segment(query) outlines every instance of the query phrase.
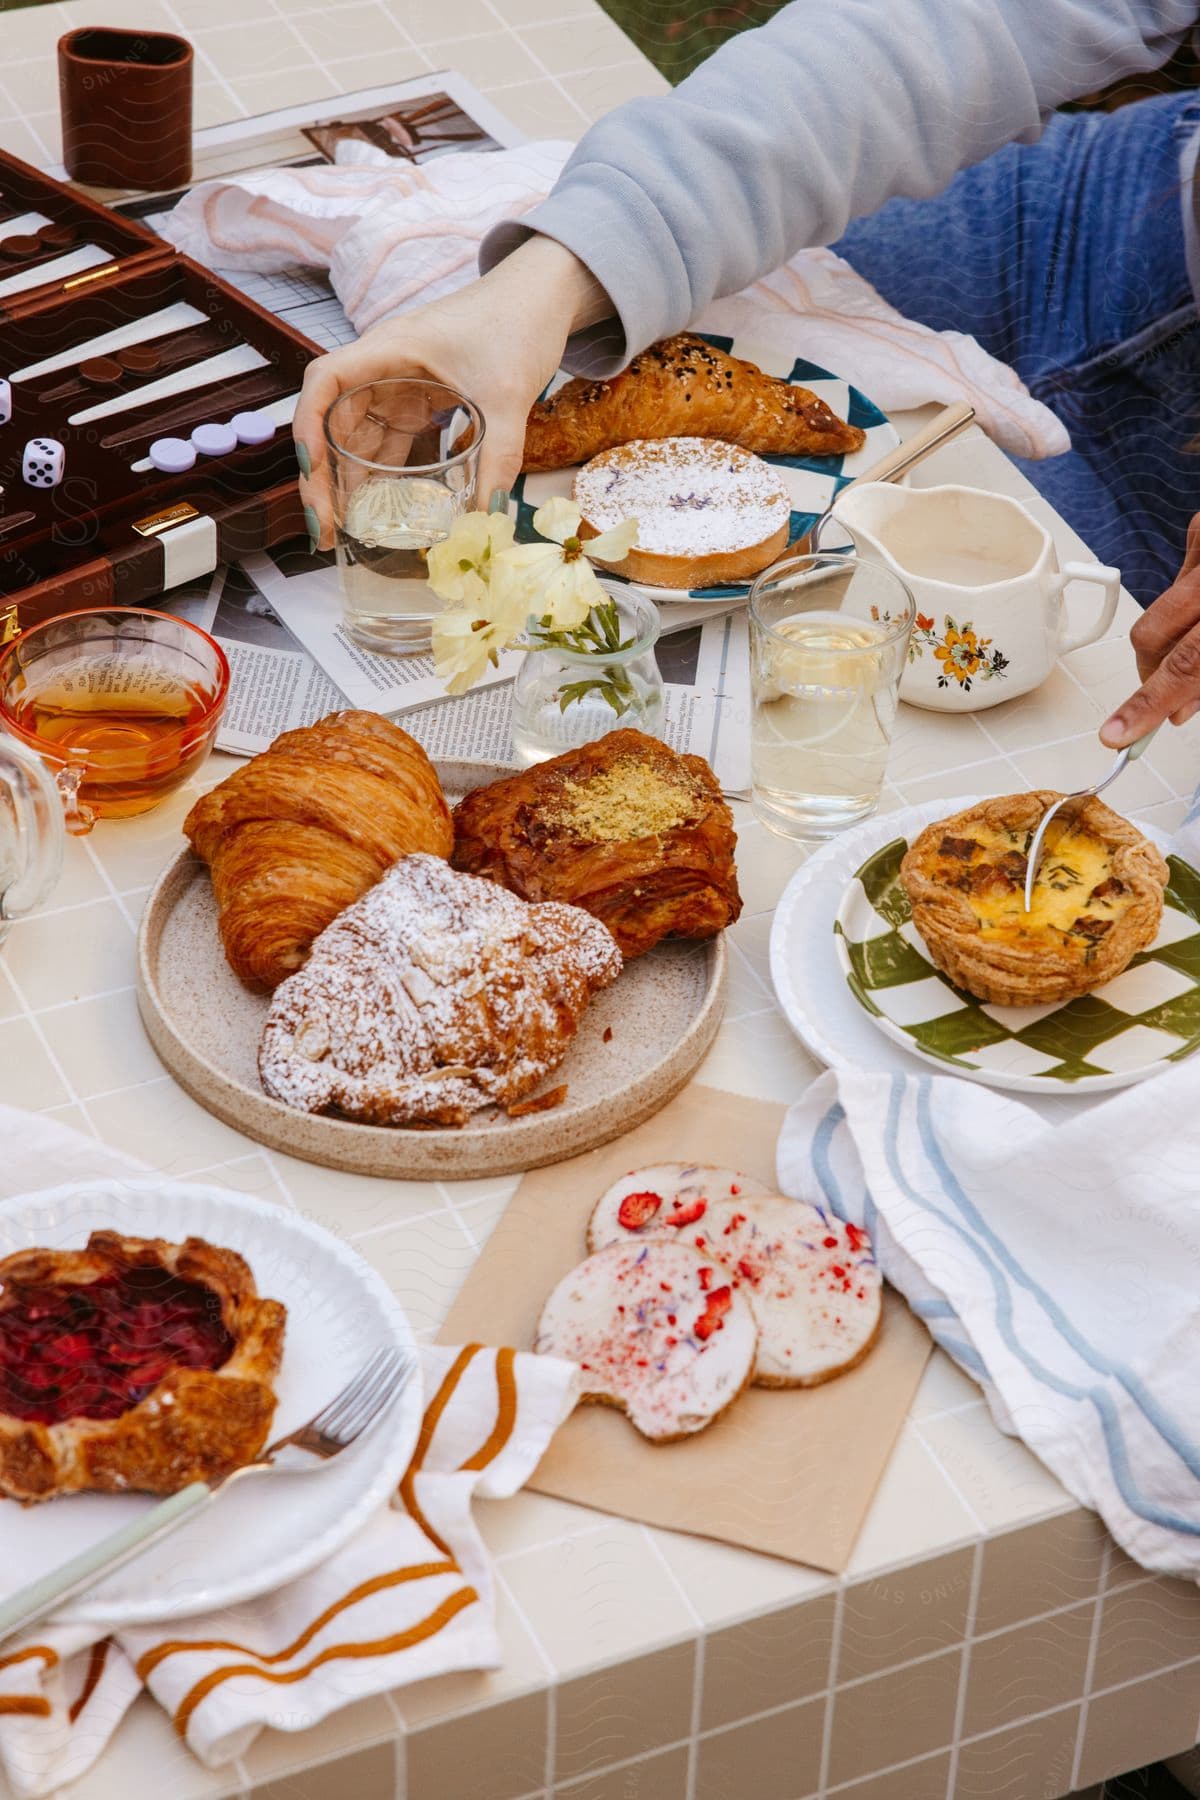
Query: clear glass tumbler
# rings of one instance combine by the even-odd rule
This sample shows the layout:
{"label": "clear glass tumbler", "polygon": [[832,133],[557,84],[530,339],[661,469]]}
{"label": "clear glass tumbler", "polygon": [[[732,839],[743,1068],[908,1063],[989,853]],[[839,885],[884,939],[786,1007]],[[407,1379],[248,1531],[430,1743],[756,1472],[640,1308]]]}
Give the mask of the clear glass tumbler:
{"label": "clear glass tumbler", "polygon": [[607,586],[606,595],[614,607],[613,636],[621,648],[600,645],[584,651],[550,645],[527,650],[515,677],[512,702],[512,741],[515,758],[525,768],[619,729],[634,728],[651,736],[662,737],[665,716],[663,683],[654,652],[662,624],[656,605],[632,590]]}
{"label": "clear glass tumbler", "polygon": [[429,651],[432,621],[441,604],[427,581],[426,551],[446,538],[455,519],[474,505],[479,456],[486,428],[482,415],[468,398],[436,382],[419,378],[392,378],[369,383],[341,394],[325,416],[345,630],[359,645],[376,653],[404,655]]}
{"label": "clear glass tumbler", "polygon": [[752,587],[749,604],[752,705],[751,748],[754,811],[766,826],[796,840],[827,839],[870,814],[877,805],[885,771],[916,606],[910,590],[892,571],[851,554],[831,552],[787,558],[762,573]]}

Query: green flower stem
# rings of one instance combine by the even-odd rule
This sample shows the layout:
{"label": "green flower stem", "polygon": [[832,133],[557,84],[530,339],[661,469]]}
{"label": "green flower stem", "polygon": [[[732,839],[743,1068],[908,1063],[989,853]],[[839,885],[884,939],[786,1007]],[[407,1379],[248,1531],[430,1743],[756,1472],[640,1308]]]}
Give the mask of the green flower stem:
{"label": "green flower stem", "polygon": [[[569,630],[552,630],[548,616],[530,630],[528,648],[533,651],[555,649],[601,660],[628,650],[635,642],[634,638],[621,639],[619,614],[615,601],[607,600],[594,606],[582,622]],[[603,675],[590,676],[564,685],[558,690],[560,709],[564,714],[569,705],[582,700],[589,693],[598,693],[610,706],[618,718],[622,716],[636,704],[636,690],[626,670],[608,667]]]}

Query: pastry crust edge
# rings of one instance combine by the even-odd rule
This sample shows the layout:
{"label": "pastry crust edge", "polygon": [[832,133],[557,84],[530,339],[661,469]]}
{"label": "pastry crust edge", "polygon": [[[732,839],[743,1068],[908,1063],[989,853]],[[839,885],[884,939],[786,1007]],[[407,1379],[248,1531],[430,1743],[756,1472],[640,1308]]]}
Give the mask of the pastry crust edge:
{"label": "pastry crust edge", "polygon": [[174,1493],[198,1480],[212,1482],[254,1460],[264,1446],[276,1406],[274,1384],[282,1359],[287,1310],[280,1302],[259,1297],[249,1265],[237,1253],[192,1237],[177,1245],[158,1239],[127,1238],[113,1231],[96,1231],[83,1251],[21,1250],[0,1261],[0,1288],[7,1279],[60,1281],[64,1271],[101,1274],[156,1265],[211,1289],[220,1298],[223,1323],[234,1338],[234,1352],[217,1371],[175,1369],[128,1412],[113,1420],[69,1419],[52,1426],[0,1413],[0,1495],[30,1503],[84,1491]]}
{"label": "pastry crust edge", "polygon": [[1124,972],[1134,956],[1152,944],[1160,924],[1169,869],[1159,850],[1133,825],[1093,795],[1078,808],[1077,817],[1089,833],[1112,850],[1111,873],[1129,888],[1133,896],[1087,962],[1066,958],[1049,942],[1027,949],[983,940],[975,913],[965,896],[927,874],[926,864],[945,835],[968,835],[977,824],[993,830],[1035,828],[1048,807],[1063,797],[1057,791],[1037,790],[986,800],[927,826],[910,846],[901,863],[900,879],[911,904],[912,919],[934,963],[958,987],[989,1004],[1024,1006],[1061,1003],[1088,993]]}

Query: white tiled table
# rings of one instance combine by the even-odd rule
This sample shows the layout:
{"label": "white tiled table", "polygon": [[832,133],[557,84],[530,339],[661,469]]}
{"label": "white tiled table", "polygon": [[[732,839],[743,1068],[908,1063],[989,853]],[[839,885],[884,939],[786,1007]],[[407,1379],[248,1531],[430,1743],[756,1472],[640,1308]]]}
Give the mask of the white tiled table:
{"label": "white tiled table", "polygon": [[[480,1509],[496,1565],[506,1661],[496,1674],[451,1677],[351,1707],[306,1735],[267,1734],[234,1768],[211,1775],[190,1757],[152,1702],[141,1701],[94,1772],[70,1792],[81,1800],[116,1800],[155,1789],[182,1800],[253,1792],[264,1800],[802,1800],[829,1793],[851,1800],[1047,1800],[1196,1741],[1200,1696],[1200,1598],[1192,1586],[1145,1577],[1022,1447],[995,1431],[976,1388],[935,1353],[844,1578],[840,1580],[677,1534],[653,1531],[530,1494]],[[511,1192],[512,1182],[402,1183],[339,1175],[261,1149],[208,1116],[163,1073],[136,1018],[134,934],[148,885],[177,847],[186,794],[158,812],[73,843],[52,911],[15,928],[0,965],[0,1091],[6,1101],[48,1112],[176,1176],[199,1175],[307,1212],[354,1243],[388,1277],[420,1330],[432,1333]],[[39,163],[59,155],[52,45],[65,28],[95,22],[183,29],[198,47],[203,124],[451,65],[465,71],[529,133],[574,133],[611,106],[664,83],[590,0],[372,0],[298,7],[281,0],[71,0],[0,16],[0,144]],[[1071,786],[1097,769],[1096,726],[1133,682],[1127,631],[1137,609],[1125,599],[1112,638],[1068,657],[1036,695],[955,721],[902,708],[884,806],[1041,784]],[[800,855],[737,809],[744,914],[733,931],[729,1013],[700,1079],[735,1090],[791,1100],[817,1072],[776,1009],[766,962],[772,910]],[[1170,830],[1200,774],[1200,723],[1165,734],[1122,781],[1121,809]],[[987,440],[973,432],[917,472],[921,483],[953,479],[1023,497],[1069,557],[1084,549]],[[228,771],[218,758],[202,774],[207,785]]]}

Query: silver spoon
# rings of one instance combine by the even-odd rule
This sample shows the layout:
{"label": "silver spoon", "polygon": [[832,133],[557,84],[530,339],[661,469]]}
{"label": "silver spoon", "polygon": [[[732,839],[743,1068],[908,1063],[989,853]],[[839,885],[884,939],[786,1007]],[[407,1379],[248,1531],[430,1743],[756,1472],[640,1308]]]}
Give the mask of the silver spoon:
{"label": "silver spoon", "polygon": [[1024,910],[1027,914],[1031,910],[1032,896],[1041,859],[1043,843],[1049,824],[1059,811],[1071,802],[1098,795],[1121,775],[1129,763],[1138,759],[1149,746],[1160,727],[1156,727],[1121,751],[1107,774],[1095,785],[1064,796],[1047,809],[1039,825],[1028,854],[1024,896]]}

